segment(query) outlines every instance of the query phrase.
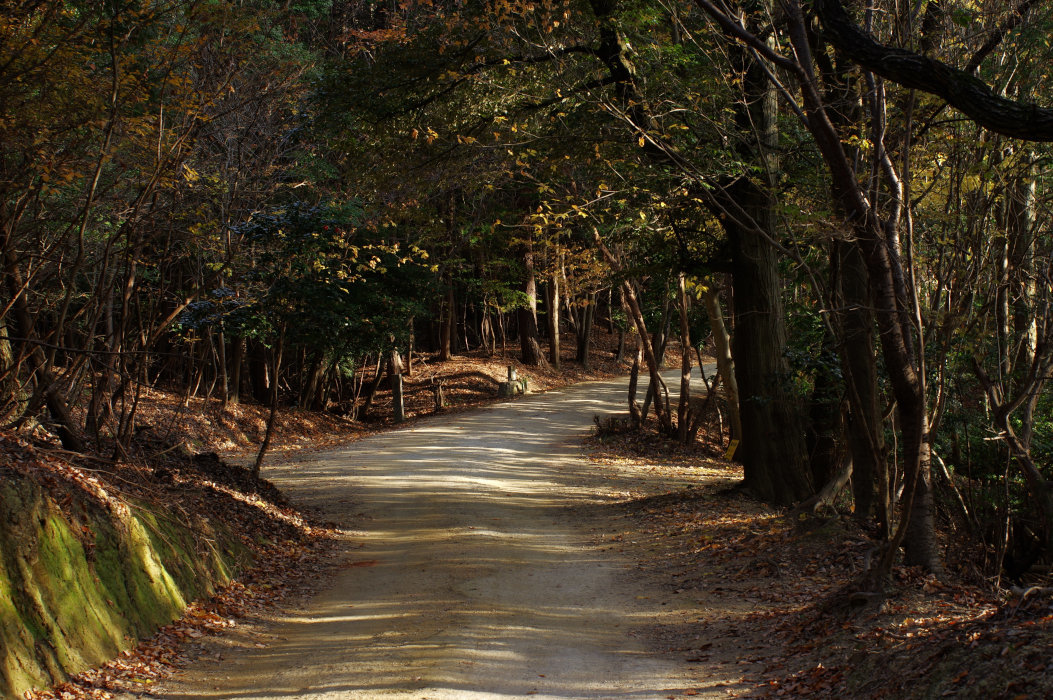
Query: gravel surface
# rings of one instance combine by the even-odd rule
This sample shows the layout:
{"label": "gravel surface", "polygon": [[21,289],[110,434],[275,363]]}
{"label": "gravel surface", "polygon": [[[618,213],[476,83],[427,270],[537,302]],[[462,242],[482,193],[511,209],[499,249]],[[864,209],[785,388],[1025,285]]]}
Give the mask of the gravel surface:
{"label": "gravel surface", "polygon": [[150,695],[168,698],[662,698],[709,694],[692,690],[691,676],[701,670],[652,651],[647,632],[662,620],[685,614],[678,597],[648,587],[623,554],[596,546],[594,504],[617,501],[632,476],[602,471],[582,458],[581,437],[591,429],[593,415],[623,411],[626,379],[581,384],[478,411],[427,419],[406,430],[377,435],[335,451],[313,455],[306,461],[268,468],[267,476],[300,506],[316,509],[346,530],[339,573],[298,610],[285,611],[260,628],[233,636]]}

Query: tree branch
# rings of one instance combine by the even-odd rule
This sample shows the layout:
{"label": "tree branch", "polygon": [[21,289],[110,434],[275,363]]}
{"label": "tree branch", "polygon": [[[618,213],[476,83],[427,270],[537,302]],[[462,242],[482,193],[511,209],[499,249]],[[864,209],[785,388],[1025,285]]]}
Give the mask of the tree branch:
{"label": "tree branch", "polygon": [[1029,141],[1053,142],[1053,109],[1001,97],[988,85],[968,72],[951,67],[937,60],[902,49],[881,44],[852,20],[838,0],[813,0],[813,6],[823,26],[826,38],[835,48],[861,67],[905,87],[919,90],[942,98],[982,127],[1007,136]]}

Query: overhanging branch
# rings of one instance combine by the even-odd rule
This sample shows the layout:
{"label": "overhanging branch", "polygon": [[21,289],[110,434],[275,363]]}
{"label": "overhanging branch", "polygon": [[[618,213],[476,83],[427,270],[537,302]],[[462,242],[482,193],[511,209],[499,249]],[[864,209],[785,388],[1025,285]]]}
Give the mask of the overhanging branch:
{"label": "overhanging branch", "polygon": [[826,39],[839,51],[861,67],[900,85],[940,97],[982,127],[1004,135],[1029,141],[1053,142],[1053,109],[1001,97],[990,86],[968,72],[954,68],[937,60],[906,50],[881,44],[852,20],[838,0],[813,0],[813,6],[823,26]]}

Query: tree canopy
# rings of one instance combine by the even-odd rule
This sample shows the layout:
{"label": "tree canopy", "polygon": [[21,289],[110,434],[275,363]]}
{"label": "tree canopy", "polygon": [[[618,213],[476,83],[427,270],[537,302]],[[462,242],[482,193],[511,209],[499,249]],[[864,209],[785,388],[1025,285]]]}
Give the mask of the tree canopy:
{"label": "tree canopy", "polygon": [[689,443],[694,435],[688,383],[680,407],[670,402],[659,370],[669,340],[715,353],[748,491],[775,505],[830,504],[824,486],[849,483],[855,516],[874,524],[881,547],[869,584],[879,586],[901,546],[911,562],[938,571],[943,565],[934,531],[951,525],[1000,555],[993,569],[1022,570],[1053,554],[1053,424],[1048,420],[1053,344],[1050,208],[1050,8],[1047,3],[944,0],[857,3],[784,1],[403,2],[172,0],[166,2],[18,0],[0,8],[0,413],[9,428],[45,425],[70,451],[126,444],[135,436],[136,392],[151,385],[221,398],[356,412],[378,391],[382,368],[402,376],[392,354],[511,351],[525,364],[560,363],[562,338],[574,338],[576,362],[589,363],[591,331],[599,320],[640,345],[633,376],[647,372],[658,391],[626,400],[633,423],[642,424],[653,406],[659,430]]}

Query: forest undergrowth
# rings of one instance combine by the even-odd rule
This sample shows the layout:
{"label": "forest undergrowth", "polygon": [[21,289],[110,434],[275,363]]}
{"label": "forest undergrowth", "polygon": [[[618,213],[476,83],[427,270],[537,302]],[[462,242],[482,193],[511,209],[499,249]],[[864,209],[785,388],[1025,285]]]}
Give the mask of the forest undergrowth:
{"label": "forest undergrowth", "polygon": [[[948,571],[939,578],[897,566],[888,596],[880,603],[857,606],[849,602],[873,545],[872,534],[846,510],[799,516],[765,506],[738,489],[742,471],[724,458],[723,436],[711,424],[691,449],[659,437],[650,423],[641,430],[616,430],[589,438],[587,447],[597,467],[646,471],[669,476],[670,483],[698,482],[664,492],[626,493],[606,508],[604,522],[617,525],[597,535],[599,545],[622,552],[635,562],[637,574],[651,579],[671,596],[694,597],[698,611],[678,625],[655,627],[652,641],[665,652],[700,667],[722,657],[729,697],[930,697],[1039,698],[1053,695],[1053,666],[1047,651],[1053,644],[1053,610],[1048,595],[1005,596],[980,577],[967,560],[968,544],[944,537]],[[99,456],[79,458],[45,441],[7,435],[0,445],[7,458],[31,461],[44,483],[97,480],[113,493],[205,512],[242,532],[257,562],[210,600],[194,602],[179,620],[102,667],[88,671],[53,689],[26,693],[30,700],[128,697],[140,693],[205,651],[195,640],[237,625],[242,617],[310,593],[325,576],[339,531],[291,507],[266,480],[254,491],[246,469],[233,465],[250,461],[266,422],[266,407],[249,404],[228,405],[155,391],[144,394],[140,413],[145,425],[132,456],[114,463]],[[499,357],[462,356],[444,364],[421,362],[406,386],[409,418],[435,413],[429,385],[443,379],[452,412],[496,401],[493,390],[509,362]],[[282,410],[271,459],[286,459],[303,450],[325,449],[394,427],[382,393],[368,422],[298,409]],[[606,354],[592,369],[530,370],[531,387],[543,390],[624,370]],[[715,653],[722,645],[737,650],[731,656]]]}
{"label": "forest undergrowth", "polygon": [[805,515],[767,507],[740,490],[741,469],[725,460],[719,434],[700,434],[700,444],[690,449],[658,436],[649,422],[643,429],[598,434],[589,439],[590,458],[599,465],[668,475],[669,481],[696,478],[699,485],[664,492],[627,494],[612,507],[619,530],[601,535],[606,544],[633,558],[640,573],[675,595],[697,599],[698,613],[677,626],[654,629],[654,644],[692,664],[705,664],[720,656],[720,646],[736,649],[726,693],[735,697],[895,698],[963,697],[1026,700],[1053,697],[1053,607],[1048,590],[1027,589],[1025,595],[1000,592],[969,561],[970,544],[944,535],[940,541],[949,565],[940,578],[898,565],[883,600],[861,603],[855,594],[876,535],[844,509]]}
{"label": "forest undergrowth", "polygon": [[[17,464],[59,500],[68,489],[105,493],[116,502],[136,501],[170,513],[194,512],[239,533],[254,562],[212,598],[191,603],[182,617],[99,668],[90,669],[55,687],[25,692],[25,700],[102,700],[139,696],[159,681],[207,651],[197,640],[238,626],[240,621],[264,610],[286,605],[315,591],[339,563],[333,555],[342,532],[310,513],[296,510],[266,478],[267,464],[304,452],[328,449],[400,426],[391,419],[390,392],[378,392],[371,414],[358,421],[335,413],[282,408],[260,483],[254,486],[248,468],[264,435],[269,408],[253,403],[227,403],[154,389],[143,389],[137,409],[139,430],[131,451],[113,460],[113,447],[104,441],[86,456],[68,452],[43,428],[20,433],[0,432],[0,463]],[[498,401],[495,390],[510,364],[524,371],[514,359],[468,352],[441,364],[422,356],[405,382],[406,422],[436,413],[432,386],[441,380],[447,400],[443,412],[466,410]],[[588,370],[569,362],[560,370],[530,367],[525,373],[532,390],[548,390],[579,381],[613,376],[624,371],[603,335],[596,343],[602,349]]]}

